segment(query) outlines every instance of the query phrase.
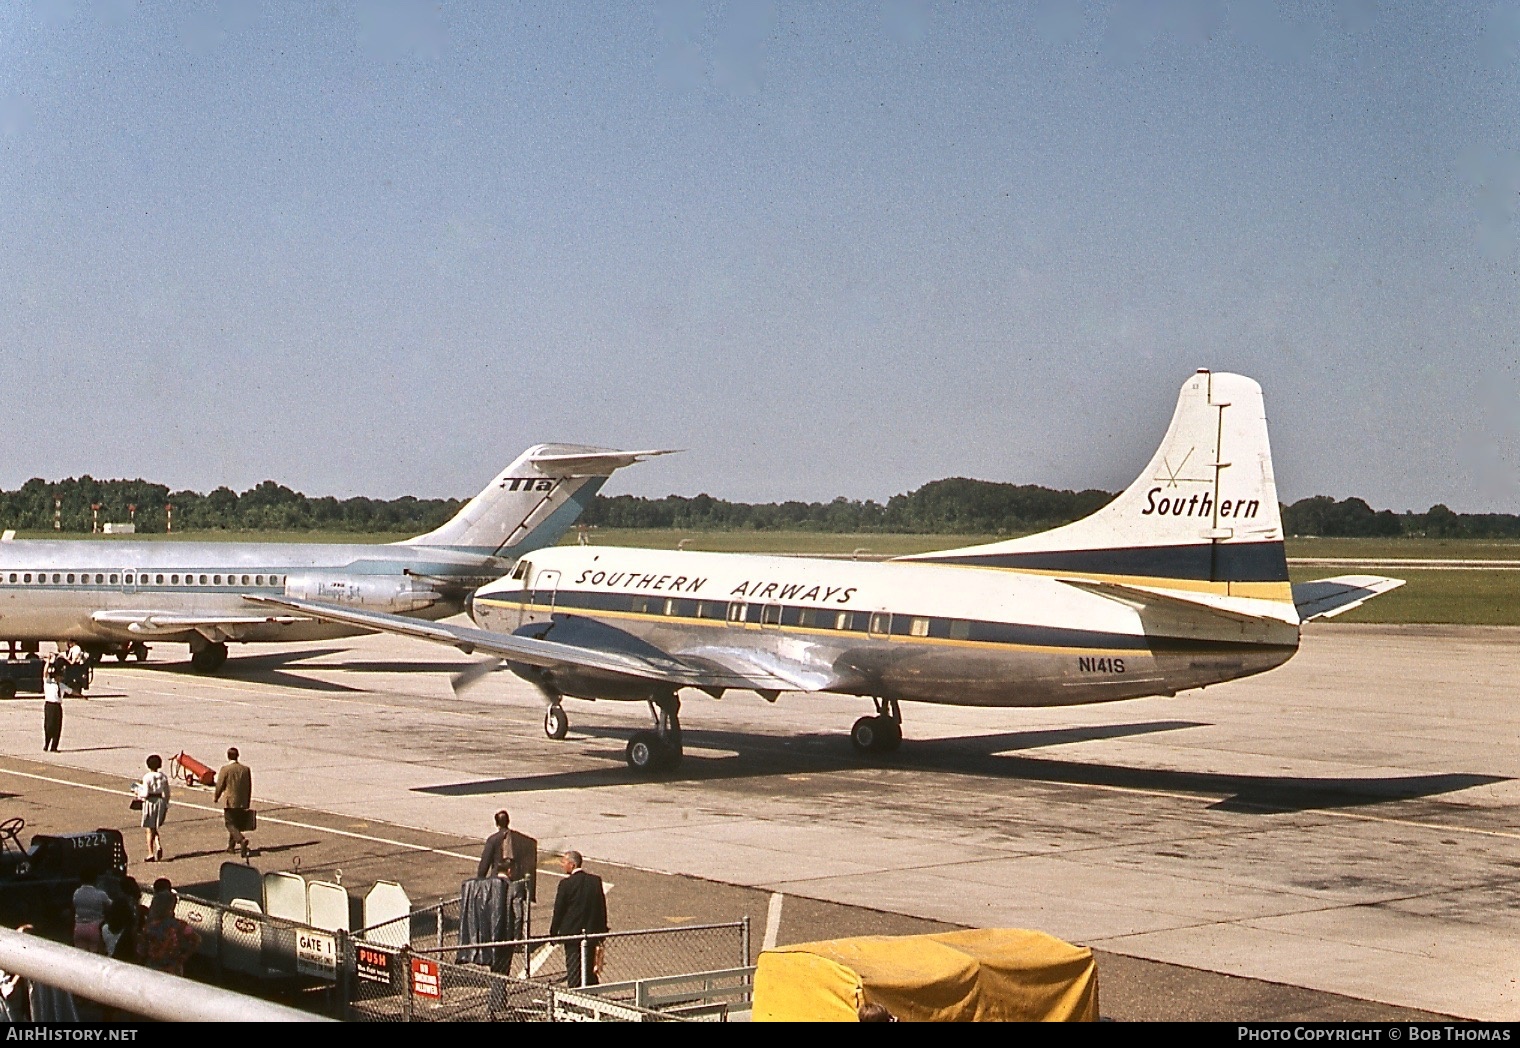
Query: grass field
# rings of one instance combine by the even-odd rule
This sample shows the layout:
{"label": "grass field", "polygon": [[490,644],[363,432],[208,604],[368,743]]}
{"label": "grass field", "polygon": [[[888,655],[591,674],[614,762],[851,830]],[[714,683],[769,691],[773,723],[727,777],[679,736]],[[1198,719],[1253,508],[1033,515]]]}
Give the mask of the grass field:
{"label": "grass field", "polygon": [[[1378,561],[1434,559],[1455,560],[1520,560],[1520,543],[1478,540],[1290,539],[1287,545],[1290,558],[1338,558],[1373,562],[1367,565],[1293,565],[1290,572],[1294,581],[1357,573],[1380,573],[1406,579],[1406,585],[1332,621],[1339,622],[1520,625],[1520,570],[1448,570],[1376,565]],[[674,549],[685,543],[685,549],[724,552],[848,555],[859,550],[868,556],[893,556],[995,541],[1000,536],[879,534],[842,534],[817,532],[703,531],[592,529],[587,537],[593,544]],[[19,538],[65,538],[111,542],[133,541],[320,542],[373,544],[398,541],[406,535],[340,532],[212,532],[110,537],[47,532],[24,534]],[[578,540],[573,530],[563,541],[568,545]]]}

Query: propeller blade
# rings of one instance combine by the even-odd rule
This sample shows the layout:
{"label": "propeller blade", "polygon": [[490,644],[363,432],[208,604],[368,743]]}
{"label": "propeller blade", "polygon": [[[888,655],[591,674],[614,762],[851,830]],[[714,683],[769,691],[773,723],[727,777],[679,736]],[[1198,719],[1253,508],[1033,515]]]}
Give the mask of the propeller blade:
{"label": "propeller blade", "polygon": [[451,677],[451,684],[456,696],[461,694],[478,683],[501,666],[504,660],[498,658],[489,658],[475,663]]}

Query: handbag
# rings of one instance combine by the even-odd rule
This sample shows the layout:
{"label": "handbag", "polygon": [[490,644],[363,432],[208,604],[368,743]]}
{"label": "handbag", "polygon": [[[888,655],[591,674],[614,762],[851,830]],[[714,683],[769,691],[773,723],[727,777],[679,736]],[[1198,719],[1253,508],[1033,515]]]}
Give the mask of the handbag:
{"label": "handbag", "polygon": [[240,831],[253,831],[257,829],[257,811],[252,809],[241,809],[238,816],[239,828]]}
{"label": "handbag", "polygon": [[140,811],[143,807],[143,799],[138,797],[133,797],[129,803],[129,809],[135,811]]}

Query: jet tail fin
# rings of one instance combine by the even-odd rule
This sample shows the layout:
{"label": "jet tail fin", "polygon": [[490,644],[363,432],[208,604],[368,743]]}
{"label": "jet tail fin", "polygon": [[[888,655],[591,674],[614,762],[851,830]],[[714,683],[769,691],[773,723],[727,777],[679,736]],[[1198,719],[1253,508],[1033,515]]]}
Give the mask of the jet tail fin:
{"label": "jet tail fin", "polygon": [[1043,533],[985,545],[911,556],[901,559],[1005,568],[1053,574],[1098,577],[1134,584],[1169,587],[1291,603],[1291,595],[1262,394],[1259,384],[1244,376],[1200,370],[1183,384],[1171,423],[1151,462],[1136,480],[1108,505],[1086,518]]}
{"label": "jet tail fin", "polygon": [[1293,600],[1302,621],[1334,617],[1359,606],[1374,597],[1404,585],[1406,580],[1370,575],[1346,575],[1292,585]]}
{"label": "jet tail fin", "polygon": [[610,476],[618,469],[654,456],[672,453],[666,450],[622,451],[577,445],[543,444],[530,447],[446,523],[428,534],[406,540],[403,544],[460,548],[512,558],[555,543],[576,520]]}

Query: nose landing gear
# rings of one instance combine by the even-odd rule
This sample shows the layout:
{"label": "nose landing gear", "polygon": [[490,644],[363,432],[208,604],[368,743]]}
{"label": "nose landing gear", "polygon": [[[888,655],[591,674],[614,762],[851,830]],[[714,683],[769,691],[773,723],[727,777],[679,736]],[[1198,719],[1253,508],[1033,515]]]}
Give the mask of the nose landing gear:
{"label": "nose landing gear", "polygon": [[544,730],[547,737],[556,740],[562,740],[567,736],[569,728],[569,717],[559,702],[551,703],[546,709],[544,721]]}
{"label": "nose landing gear", "polygon": [[877,710],[876,716],[861,717],[851,728],[851,744],[858,753],[890,753],[899,749],[902,741],[901,714],[897,699],[872,698]]}

